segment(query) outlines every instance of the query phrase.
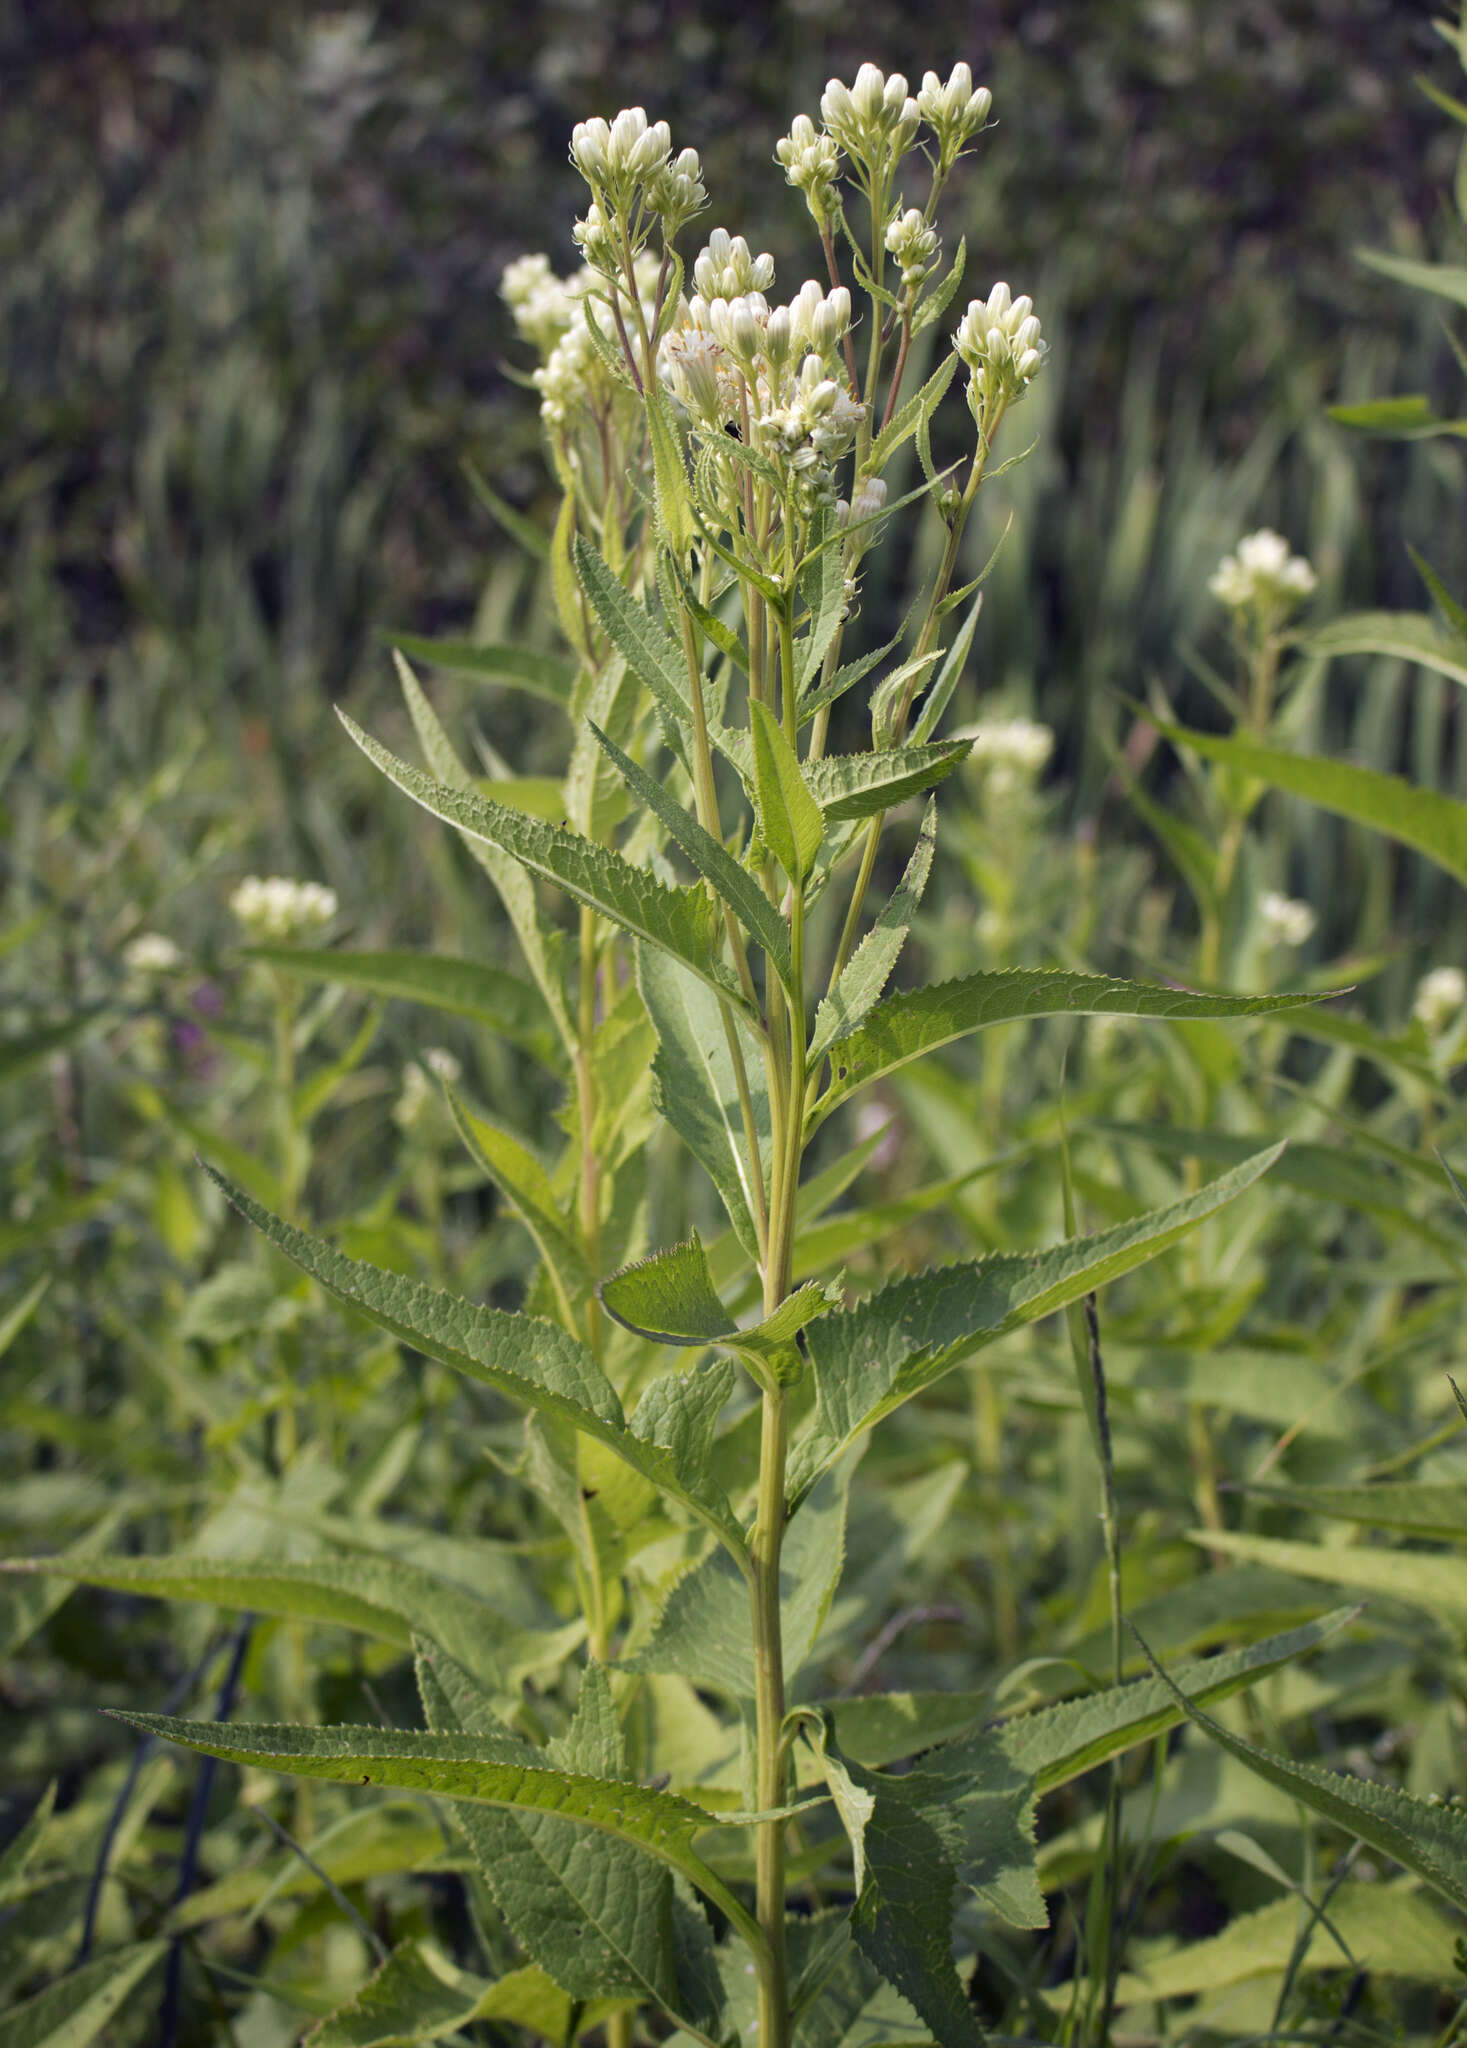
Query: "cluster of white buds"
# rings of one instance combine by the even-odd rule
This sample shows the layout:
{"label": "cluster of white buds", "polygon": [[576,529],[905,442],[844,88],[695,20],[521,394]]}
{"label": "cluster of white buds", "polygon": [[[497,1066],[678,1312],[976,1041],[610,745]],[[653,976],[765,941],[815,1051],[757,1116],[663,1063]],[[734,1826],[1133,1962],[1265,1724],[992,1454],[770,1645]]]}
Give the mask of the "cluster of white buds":
{"label": "cluster of white buds", "polygon": [[131,973],[141,976],[169,973],[179,968],[183,962],[183,955],[175,943],[165,935],[149,932],[138,934],[125,948],[122,955],[124,967]]}
{"label": "cluster of white buds", "polygon": [[915,294],[937,267],[939,238],[920,209],[910,208],[895,213],[886,231],[885,248],[899,265],[903,290]]}
{"label": "cluster of white buds", "polygon": [[251,937],[258,939],[287,939],[327,924],[336,915],[338,903],[335,891],[314,882],[300,882],[290,878],[249,876],[232,893],[229,903],[230,911]]}
{"label": "cluster of white buds", "polygon": [[974,88],[971,70],[966,62],[958,62],[954,67],[945,85],[933,71],[926,72],[916,101],[920,114],[933,131],[939,149],[939,168],[944,173],[949,170],[969,140],[986,126],[992,105],[992,93],[985,87]]}
{"label": "cluster of white buds", "polygon": [[661,217],[663,238],[670,242],[687,222],[703,211],[708,203],[698,154],[693,148],[684,148],[676,159],[653,172],[646,184],[647,205]]}
{"label": "cluster of white buds", "polygon": [[1259,901],[1259,916],[1265,943],[1271,946],[1299,947],[1305,944],[1314,932],[1317,922],[1316,913],[1310,905],[1300,900],[1290,898],[1277,891],[1270,890],[1263,893]]}
{"label": "cluster of white buds", "polygon": [[1225,555],[1207,585],[1211,594],[1234,613],[1248,611],[1287,613],[1312,593],[1317,581],[1313,568],[1304,557],[1290,554],[1288,541],[1272,529],[1261,529],[1240,540],[1235,554]]}
{"label": "cluster of white buds", "polygon": [[768,253],[753,256],[743,235],[731,236],[723,227],[712,229],[707,243],[693,263],[693,279],[697,295],[707,303],[720,299],[730,300],[754,292],[765,292],[774,279],[774,258]]}
{"label": "cluster of white buds", "polygon": [[921,120],[917,101],[909,95],[906,77],[895,73],[887,77],[874,64],[864,63],[851,87],[831,78],[819,102],[826,131],[846,154],[878,177],[884,176],[913,145]]}
{"label": "cluster of white buds", "polygon": [[1005,282],[995,283],[986,301],[973,299],[953,338],[954,348],[971,373],[968,388],[968,405],[980,427],[994,404],[1011,402],[1020,397],[1041,367],[1048,349],[1028,295],[1013,299]]}
{"label": "cluster of white buds", "polygon": [[548,257],[539,252],[521,256],[507,265],[501,277],[500,292],[511,312],[518,332],[534,346],[543,359],[548,356],[574,319],[579,292],[577,284],[554,275]]}
{"label": "cluster of white buds", "polygon": [[582,317],[561,335],[543,365],[532,373],[532,379],[541,396],[541,416],[548,428],[561,429],[573,424],[587,405],[592,379],[600,366]]}
{"label": "cluster of white buds", "polygon": [[1442,1036],[1467,1004],[1467,975],[1459,968],[1448,966],[1433,969],[1424,976],[1418,985],[1413,1004],[1413,1015],[1433,1038]]}
{"label": "cluster of white buds", "polygon": [[414,1060],[403,1069],[401,1093],[392,1111],[394,1120],[406,1131],[415,1126],[438,1096],[435,1080],[455,1086],[461,1078],[462,1065],[453,1053],[442,1047],[432,1047],[425,1050],[421,1064]]}
{"label": "cluster of white buds", "polygon": [[987,794],[1001,799],[1033,784],[1049,760],[1055,743],[1053,729],[1022,716],[993,724],[970,728],[954,734],[954,738],[970,738],[973,743],[967,762],[980,774]]}
{"label": "cluster of white buds", "polygon": [[861,480],[849,502],[843,499],[837,500],[835,508],[838,525],[844,530],[848,526],[858,526],[880,515],[884,509],[887,496],[887,484],[880,478],[868,477]]}
{"label": "cluster of white buds", "polygon": [[829,135],[818,131],[809,115],[801,114],[794,117],[789,134],[776,144],[776,159],[783,167],[789,184],[804,193],[811,215],[823,230],[835,210],[835,187],[840,165],[840,152],[837,142]]}
{"label": "cluster of white buds", "polygon": [[820,357],[807,354],[793,382],[756,418],[756,444],[764,451],[785,456],[795,471],[813,466],[817,461],[833,462],[848,452],[866,409],[851,398],[842,381],[828,376]]}
{"label": "cluster of white buds", "polygon": [[667,167],[671,149],[671,133],[665,120],[649,124],[644,108],[636,107],[620,111],[611,123],[600,117],[576,123],[572,133],[570,157],[594,192],[607,194],[614,205],[625,205],[639,185],[644,185]]}

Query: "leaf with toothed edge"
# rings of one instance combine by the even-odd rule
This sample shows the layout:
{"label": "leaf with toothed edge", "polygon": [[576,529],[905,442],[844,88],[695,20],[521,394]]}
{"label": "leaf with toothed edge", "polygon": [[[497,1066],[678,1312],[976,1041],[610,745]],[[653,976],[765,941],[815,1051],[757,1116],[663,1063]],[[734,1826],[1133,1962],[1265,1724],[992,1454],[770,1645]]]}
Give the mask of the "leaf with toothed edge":
{"label": "leaf with toothed edge", "polygon": [[830,993],[818,1005],[809,1056],[812,1062],[824,1054],[831,1044],[853,1032],[876,1003],[895,966],[921,900],[932,865],[936,833],[935,801],[929,799],[917,841],[897,889],[842,971]]}
{"label": "leaf with toothed edge", "polygon": [[846,822],[879,815],[946,779],[971,751],[972,740],[963,739],[928,745],[909,745],[858,755],[832,755],[802,764],[807,784],[827,823]]}
{"label": "leaf with toothed edge", "polygon": [[701,1241],[695,1231],[688,1242],[659,1251],[602,1281],[597,1294],[608,1313],[624,1327],[655,1342],[695,1349],[716,1345],[735,1351],[756,1367],[776,1365],[803,1329],[833,1308],[841,1298],[837,1289],[808,1284],[795,1291],[758,1325],[741,1330],[719,1298]]}

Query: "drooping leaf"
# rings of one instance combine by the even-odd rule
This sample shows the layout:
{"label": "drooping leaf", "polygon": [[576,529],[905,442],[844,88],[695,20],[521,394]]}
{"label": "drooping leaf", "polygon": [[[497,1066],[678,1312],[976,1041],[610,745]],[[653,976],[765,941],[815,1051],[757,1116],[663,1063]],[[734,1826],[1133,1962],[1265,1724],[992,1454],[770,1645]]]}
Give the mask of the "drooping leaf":
{"label": "drooping leaf", "polygon": [[1467,1558],[1441,1553],[1360,1545],[1325,1545],[1261,1536],[1239,1531],[1219,1532],[1216,1546],[1194,1531],[1192,1541],[1208,1541],[1209,1546],[1307,1579],[1385,1596],[1422,1608],[1438,1619],[1450,1619],[1459,1625],[1467,1621]]}
{"label": "drooping leaf", "polygon": [[1413,785],[1404,778],[1344,762],[1291,753],[1228,736],[1202,734],[1165,724],[1158,727],[1168,739],[1208,758],[1221,761],[1254,778],[1410,846],[1462,882],[1467,883],[1467,804],[1438,792]]}
{"label": "drooping leaf", "polygon": [[396,633],[392,636],[394,645],[407,656],[451,672],[512,687],[568,711],[577,673],[576,667],[560,657],[509,645],[483,644],[464,639],[438,638]]}
{"label": "drooping leaf", "polygon": [[1446,1805],[1435,1805],[1387,1785],[1350,1777],[1263,1750],[1226,1729],[1185,1698],[1153,1658],[1152,1670],[1194,1723],[1215,1742],[1254,1773],[1338,1827],[1390,1857],[1445,1896],[1459,1911],[1467,1910],[1467,1814]]}
{"label": "drooping leaf", "polygon": [[571,1335],[533,1317],[490,1310],[350,1258],[269,1213],[217,1174],[211,1174],[231,1202],[275,1245],[335,1297],[393,1336],[553,1421],[592,1436],[694,1514],[742,1559],[743,1541],[728,1501],[705,1474],[680,1467],[664,1447],[644,1442],[627,1428],[616,1392],[588,1350]]}
{"label": "drooping leaf", "polygon": [[677,845],[733,911],[748,932],[758,939],[783,980],[789,977],[789,934],[782,918],[752,875],[643,769],[594,726],[595,735],[632,790],[661,821]]}
{"label": "drooping leaf", "polygon": [[1022,1325],[1036,1321],[1155,1257],[1251,1186],[1279,1157],[1284,1147],[1274,1145],[1188,1197],[1096,1236],[1075,1238],[1038,1254],[996,1254],[898,1279],[850,1310],[829,1315],[811,1327],[806,1340],[814,1372],[817,1406],[813,1425],[791,1458],[791,1490],[797,1497],[846,1445],[962,1361]]}
{"label": "drooping leaf", "polygon": [[806,781],[828,824],[878,815],[944,780],[967,756],[973,742],[965,739],[928,746],[915,744],[858,755],[828,756],[803,764]]}
{"label": "drooping leaf", "polygon": [[1442,629],[1425,613],[1377,612],[1348,615],[1311,632],[1304,642],[1307,653],[1329,657],[1359,654],[1389,655],[1430,668],[1460,683],[1467,683],[1467,641]]}
{"label": "drooping leaf", "polygon": [[714,1817],[684,1798],[638,1785],[558,1770],[514,1736],[421,1733],[388,1729],[195,1722],[164,1715],[114,1712],[114,1716],[161,1740],[242,1765],[345,1784],[387,1786],[529,1811],[557,1814],[612,1835],[661,1859],[706,1895],[746,1937],[758,1933],[745,1907],[697,1856],[693,1843]]}
{"label": "drooping leaf", "polygon": [[831,1045],[854,1030],[872,1010],[893,970],[921,900],[932,867],[936,833],[935,803],[929,800],[917,841],[897,889],[845,966],[832,989],[817,1008],[809,1055],[812,1062],[822,1056]]}
{"label": "drooping leaf", "polygon": [[1222,996],[1056,969],[1013,969],[979,972],[944,983],[886,996],[832,1057],[832,1082],[815,1106],[810,1128],[857,1090],[933,1050],[981,1029],[1016,1019],[1053,1015],[1109,1014],[1169,1020],[1263,1016],[1325,999],[1325,993],[1256,997]]}
{"label": "drooping leaf", "polygon": [[771,1314],[749,1329],[740,1329],[719,1298],[701,1241],[695,1231],[687,1242],[653,1254],[603,1281],[598,1291],[603,1305],[618,1323],[656,1342],[699,1349],[716,1344],[740,1354],[756,1369],[776,1363],[803,1329],[834,1306],[836,1297],[819,1286],[809,1285],[792,1292]]}
{"label": "drooping leaf", "polygon": [[401,762],[342,714],[342,722],[360,747],[391,780],[424,807],[476,841],[502,850],[533,874],[551,882],[639,938],[679,958],[710,985],[741,1005],[744,999],[730,971],[716,960],[712,947],[712,906],[701,890],[672,890],[613,851],[571,831],[548,825],[465,790],[454,789]]}
{"label": "drooping leaf", "polygon": [[106,1954],[63,1977],[0,2016],[0,2030],[8,2048],[89,2048],[167,1951],[167,1942],[149,1941]]}
{"label": "drooping leaf", "polygon": [[794,885],[801,886],[811,872],[824,835],[824,821],[805,779],[804,771],[772,711],[757,699],[750,704],[755,788],[761,835]]}

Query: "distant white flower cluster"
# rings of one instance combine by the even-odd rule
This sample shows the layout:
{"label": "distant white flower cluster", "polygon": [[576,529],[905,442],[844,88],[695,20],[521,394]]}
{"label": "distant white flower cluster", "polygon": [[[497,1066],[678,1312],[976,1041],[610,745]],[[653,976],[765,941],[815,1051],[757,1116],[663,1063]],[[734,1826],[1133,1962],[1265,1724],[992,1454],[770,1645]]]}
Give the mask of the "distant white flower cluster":
{"label": "distant white flower cluster", "polygon": [[1459,968],[1447,966],[1431,970],[1419,982],[1413,1004],[1413,1015],[1432,1037],[1440,1036],[1460,1014],[1467,1003],[1467,975]]}
{"label": "distant white flower cluster", "polygon": [[1234,554],[1225,555],[1209,582],[1210,593],[1233,612],[1259,608],[1288,611],[1315,591],[1317,577],[1306,557],[1291,554],[1287,540],[1272,529],[1261,529],[1241,539]]}
{"label": "distant white flower cluster", "polygon": [[252,875],[241,882],[230,896],[230,910],[251,937],[258,940],[289,939],[327,924],[336,915],[338,904],[336,893],[323,885],[281,877],[260,878]]}
{"label": "distant white flower cluster", "polygon": [[1304,945],[1314,932],[1317,922],[1316,913],[1310,905],[1297,899],[1292,899],[1277,891],[1264,891],[1259,902],[1259,911],[1265,942],[1272,946],[1298,947]]}
{"label": "distant white flower cluster", "polygon": [[176,944],[165,935],[149,932],[139,934],[124,949],[122,957],[124,965],[130,972],[139,975],[163,974],[175,970],[182,964],[183,956]]}
{"label": "distant white flower cluster", "polygon": [[992,724],[968,728],[953,736],[973,739],[969,760],[981,771],[986,789],[993,796],[1002,797],[1035,781],[1051,757],[1055,737],[1051,728],[1022,716]]}
{"label": "distant white flower cluster", "polygon": [[953,347],[972,373],[968,390],[969,408],[981,425],[984,410],[1001,401],[1007,403],[1018,398],[1041,368],[1048,346],[1041,337],[1040,322],[1027,295],[1014,299],[1006,282],[995,283],[986,301],[972,300],[954,336]]}
{"label": "distant white flower cluster", "polygon": [[453,1086],[461,1079],[462,1065],[453,1053],[442,1047],[431,1047],[424,1050],[421,1064],[415,1061],[408,1064],[403,1071],[402,1091],[392,1111],[394,1119],[404,1131],[414,1126],[437,1095],[434,1080]]}

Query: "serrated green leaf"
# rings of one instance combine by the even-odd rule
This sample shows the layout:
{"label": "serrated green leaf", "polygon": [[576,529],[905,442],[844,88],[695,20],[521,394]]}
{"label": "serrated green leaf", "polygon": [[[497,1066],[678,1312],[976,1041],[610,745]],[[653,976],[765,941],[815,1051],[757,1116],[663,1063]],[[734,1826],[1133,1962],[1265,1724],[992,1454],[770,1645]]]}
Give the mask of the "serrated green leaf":
{"label": "serrated green leaf", "polygon": [[[952,380],[959,361],[956,353],[950,351],[918,391],[902,404],[891,420],[875,437],[863,467],[863,473],[878,477],[892,455],[915,433],[921,419],[930,419]],[[962,244],[949,277],[938,290],[955,290],[962,266]],[[927,319],[940,318],[940,306]]]}
{"label": "serrated green leaf", "polygon": [[153,1941],[115,1951],[81,1967],[0,2016],[7,2048],[87,2048],[116,2016],[130,1996],[168,1950],[167,1942]]}
{"label": "serrated green leaf", "polygon": [[246,948],[247,955],[296,978],[361,989],[380,996],[416,1003],[480,1023],[547,1062],[558,1063],[561,1051],[550,1010],[538,988],[514,975],[480,961],[407,951],[357,952],[263,946]]}
{"label": "serrated green leaf", "polygon": [[847,1763],[832,1740],[824,1716],[806,1709],[802,1715],[802,1731],[808,1744],[819,1775],[827,1786],[851,1847],[854,1889],[859,1895],[865,1883],[865,1830],[875,1810],[875,1793],[856,1782]]}
{"label": "serrated green leaf", "polygon": [[809,1053],[812,1065],[831,1045],[852,1032],[872,1010],[896,964],[928,881],[935,849],[936,825],[935,801],[929,800],[918,837],[900,882],[874,924],[846,963],[832,990],[818,1005]]}
{"label": "serrated green leaf", "polygon": [[570,1225],[561,1213],[548,1176],[543,1167],[516,1138],[472,1113],[451,1086],[444,1089],[453,1121],[471,1158],[501,1191],[535,1242],[557,1295],[566,1327],[574,1332],[581,1327],[595,1282]]}
{"label": "serrated green leaf", "polygon": [[446,1798],[558,1815],[600,1830],[660,1858],[711,1899],[753,1944],[759,1941],[758,1928],[742,1904],[699,1858],[692,1845],[715,1818],[686,1799],[638,1785],[555,1770],[518,1738],[347,1727],[329,1728],[185,1721],[167,1715],[111,1712],[147,1734],[229,1762],[333,1782],[415,1790]]}
{"label": "serrated green leaf", "polygon": [[771,1314],[752,1328],[740,1329],[719,1298],[701,1241],[695,1231],[688,1241],[653,1254],[603,1281],[597,1292],[612,1318],[637,1334],[659,1343],[696,1348],[718,1345],[733,1350],[755,1366],[777,1360],[810,1323],[833,1308],[834,1297],[818,1286],[808,1285],[793,1292]]}
{"label": "serrated green leaf", "polygon": [[811,545],[816,555],[802,581],[802,594],[810,612],[810,625],[797,647],[799,689],[804,691],[819,673],[828,652],[845,619],[847,607],[843,554],[839,547],[823,547],[832,530],[833,514],[827,512],[811,528]]}
{"label": "serrated green leaf", "polygon": [[796,1496],[852,1441],[951,1369],[1001,1337],[1074,1301],[1158,1255],[1257,1181],[1285,1149],[1280,1145],[1266,1149],[1189,1197],[1096,1236],[1075,1238],[1038,1254],[998,1254],[901,1278],[849,1310],[833,1314],[812,1326],[806,1340],[816,1387],[816,1414],[810,1434],[797,1445],[791,1460],[791,1490]]}
{"label": "serrated green leaf", "polygon": [[[757,1685],[748,1585],[722,1552],[712,1552],[675,1583],[650,1638],[636,1654],[623,1660],[622,1668],[635,1672],[671,1672],[737,1700],[752,1700]],[[785,1535],[781,1561],[782,1631],[786,1677],[792,1680],[810,1655],[831,1604],[844,1561],[844,1530],[851,1465],[845,1461],[821,1482]]]}
{"label": "serrated green leaf", "polygon": [[1362,825],[1369,826],[1425,855],[1461,882],[1467,883],[1467,805],[1438,792],[1415,786],[1402,777],[1320,757],[1292,754],[1230,737],[1202,734],[1161,723],[1157,727],[1173,742]]}
{"label": "serrated green leaf", "polygon": [[878,815],[944,780],[967,756],[973,742],[961,739],[932,746],[911,745],[852,756],[828,756],[804,764],[804,774],[810,791],[829,824]]}
{"label": "serrated green leaf", "polygon": [[1420,1799],[1383,1784],[1353,1778],[1267,1752],[1233,1734],[1188,1701],[1148,1651],[1152,1670],[1187,1715],[1210,1739],[1260,1777],[1342,1829],[1390,1857],[1442,1894],[1460,1911],[1467,1910],[1467,1813]]}
{"label": "serrated green leaf", "polygon": [[693,536],[692,513],[686,468],[671,408],[657,378],[653,376],[643,392],[653,464],[659,530],[679,562],[687,558]]}
{"label": "serrated green leaf", "polygon": [[601,626],[612,643],[670,720],[686,730],[691,727],[688,675],[683,651],[645,605],[634,598],[604,558],[580,535],[575,542],[575,565],[580,582]]}
{"label": "serrated green leaf", "polygon": [[964,236],[959,243],[947,275],[938,286],[919,303],[913,322],[913,335],[918,334],[943,316],[956,293],[965,270],[966,256],[966,241]]}
{"label": "serrated green leaf", "polygon": [[701,890],[672,890],[613,851],[573,832],[552,827],[468,792],[434,781],[390,754],[341,713],[342,722],[364,752],[406,794],[473,840],[504,850],[531,873],[549,881],[647,943],[673,954],[713,987],[742,1006],[744,999],[732,974],[716,960],[712,948],[712,905]]}
{"label": "serrated green leaf", "polygon": [[584,1344],[547,1322],[484,1308],[352,1259],[272,1215],[207,1167],[232,1204],[287,1256],[338,1299],[392,1335],[541,1415],[604,1442],[617,1456],[689,1510],[742,1561],[744,1542],[727,1500],[705,1474],[678,1466],[665,1448],[642,1441],[627,1428],[615,1390]]}
{"label": "serrated green leaf", "polygon": [[[560,957],[561,937],[545,925],[535,900],[533,883],[524,868],[502,848],[477,839],[464,839],[471,856],[489,874],[514,929],[524,957],[568,1057],[575,1058],[578,1040],[566,1006]],[[473,780],[458,759],[442,727],[406,662],[395,656],[399,680],[418,741],[434,777],[439,782],[464,791],[473,790]]]}
{"label": "serrated green leaf", "polygon": [[1329,657],[1366,654],[1391,656],[1432,669],[1460,683],[1467,683],[1467,640],[1440,627],[1427,613],[1376,611],[1345,616],[1309,633],[1302,644],[1310,655]]}
{"label": "serrated green leaf", "polygon": [[939,1047],[986,1027],[1017,1019],[1053,1015],[1126,1015],[1174,1021],[1193,1018],[1239,1018],[1270,1014],[1324,1000],[1334,991],[1255,997],[1214,995],[1055,969],[1014,969],[982,972],[884,998],[832,1056],[830,1085],[814,1107],[809,1130],[859,1089]]}
{"label": "serrated green leaf", "polygon": [[1410,1481],[1338,1486],[1275,1486],[1243,1482],[1245,1491],[1310,1514],[1357,1521],[1369,1527],[1399,1530],[1445,1542],[1467,1538],[1467,1485]]}
{"label": "serrated green leaf", "polygon": [[422,1940],[403,1941],[351,1999],[302,2037],[309,2048],[411,2048],[411,2044],[442,2039],[478,2021],[494,2021],[524,2027],[548,2041],[564,2042],[590,2028],[603,2022],[620,2001],[598,2001],[577,2013],[574,2001],[537,1967],[520,1968],[492,1981],[456,1967],[439,1950]]}
{"label": "serrated green leaf", "polygon": [[804,779],[802,768],[777,720],[766,704],[756,700],[750,702],[754,776],[761,837],[780,863],[792,883],[801,887],[811,871],[824,836],[823,818]]}
{"label": "serrated green leaf", "polygon": [[[1467,1621],[1467,1558],[1415,1550],[1358,1545],[1322,1545],[1232,1531],[1218,1532],[1217,1549],[1310,1580],[1385,1596],[1422,1609],[1439,1620],[1449,1619],[1459,1625]],[[1203,1541],[1198,1532],[1190,1532],[1190,1541]]]}
{"label": "serrated green leaf", "polygon": [[407,1649],[415,1630],[432,1639],[494,1688],[513,1692],[529,1676],[554,1672],[583,1638],[585,1625],[576,1621],[550,1633],[524,1629],[461,1586],[395,1560],[348,1557],[235,1559],[225,1556],[63,1557],[2,1561],[0,1571],[51,1576],[163,1599],[207,1602],[240,1611],[255,1611],[346,1628]]}
{"label": "serrated green leaf", "polygon": [[633,792],[661,821],[674,841],[764,949],[782,980],[789,980],[789,931],[765,892],[746,869],[650,775],[593,725],[595,736]]}
{"label": "serrated green leaf", "polygon": [[408,657],[460,674],[518,689],[568,711],[578,671],[574,665],[557,656],[508,645],[482,644],[463,639],[437,638],[398,633],[392,636],[393,644]]}
{"label": "serrated green leaf", "polygon": [[[759,1256],[754,1214],[753,1168],[747,1153],[737,1081],[717,996],[668,955],[637,947],[637,980],[660,1045],[653,1063],[653,1104],[711,1176],[739,1241],[751,1259]],[[739,1032],[763,1174],[770,1156],[771,1126],[764,1062],[740,1012],[734,1012],[734,1029]]]}

